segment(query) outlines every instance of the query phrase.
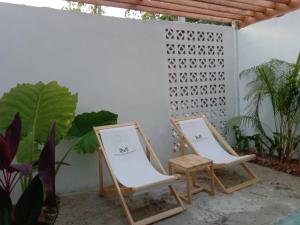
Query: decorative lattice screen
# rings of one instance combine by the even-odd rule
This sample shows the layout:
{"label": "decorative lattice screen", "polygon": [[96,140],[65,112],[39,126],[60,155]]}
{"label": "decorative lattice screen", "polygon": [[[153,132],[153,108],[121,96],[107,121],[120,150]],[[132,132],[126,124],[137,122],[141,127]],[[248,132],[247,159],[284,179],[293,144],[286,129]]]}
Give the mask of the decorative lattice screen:
{"label": "decorative lattice screen", "polygon": [[[218,26],[205,26],[199,25],[199,29],[193,26],[180,27],[165,28],[165,46],[167,58],[167,72],[169,88],[168,92],[169,96],[170,116],[186,115],[190,115],[202,113],[206,115],[215,127],[216,127],[222,132],[225,123],[228,118],[234,115],[235,107],[234,103],[235,87],[233,60],[233,51],[234,47],[233,32],[230,28],[218,30]],[[173,130],[174,146],[175,152],[178,147],[177,134]]]}

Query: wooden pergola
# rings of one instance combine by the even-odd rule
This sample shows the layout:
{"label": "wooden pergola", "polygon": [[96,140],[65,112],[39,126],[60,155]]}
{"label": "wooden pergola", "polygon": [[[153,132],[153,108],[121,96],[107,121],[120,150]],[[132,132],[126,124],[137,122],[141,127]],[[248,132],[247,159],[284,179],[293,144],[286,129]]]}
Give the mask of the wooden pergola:
{"label": "wooden pergola", "polygon": [[162,14],[182,17],[212,21],[228,24],[233,24],[235,28],[240,29],[254,23],[275,17],[281,16],[289,12],[294,11],[300,8],[300,0],[71,0],[75,2],[84,3],[122,8],[142,11],[146,12]]}

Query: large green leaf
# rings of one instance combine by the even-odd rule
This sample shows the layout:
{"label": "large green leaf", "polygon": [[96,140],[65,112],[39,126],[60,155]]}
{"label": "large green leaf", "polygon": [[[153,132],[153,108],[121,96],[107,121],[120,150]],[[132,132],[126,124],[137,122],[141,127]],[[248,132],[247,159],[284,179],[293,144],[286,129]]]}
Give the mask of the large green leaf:
{"label": "large green leaf", "polygon": [[[4,130],[12,119],[16,112],[20,112],[22,120],[22,136],[29,139],[28,135],[32,135],[31,140],[31,144],[26,143],[30,149],[22,148],[26,151],[31,152],[30,155],[33,155],[35,150],[33,147],[36,144],[43,144],[45,141],[52,123],[56,121],[57,127],[57,133],[56,137],[57,143],[66,135],[72,124],[77,103],[77,94],[72,94],[68,88],[60,86],[57,82],[54,81],[46,84],[41,82],[34,84],[19,84],[13,88],[0,99],[0,131]],[[29,162],[30,157],[24,158],[19,155],[18,160],[25,162]],[[20,150],[18,154],[22,154]]]}
{"label": "large green leaf", "polygon": [[40,152],[37,148],[37,145],[33,138],[33,136],[31,132],[27,135],[27,136],[23,138],[20,144],[19,149],[17,156],[17,161],[20,163],[26,163],[38,160]]}
{"label": "large green leaf", "polygon": [[84,135],[93,129],[94,126],[100,126],[113,124],[117,123],[117,121],[118,115],[108,111],[102,110],[103,111],[96,112],[92,112],[80,114],[76,116],[72,124],[72,126],[68,133],[68,136],[79,137],[83,136]]}
{"label": "large green leaf", "polygon": [[77,153],[82,154],[88,153],[91,154],[95,152],[99,147],[99,145],[96,137],[93,131],[91,131],[81,137],[79,139],[77,143],[74,147]]}
{"label": "large green leaf", "polygon": [[72,126],[68,134],[69,137],[74,137],[78,138],[78,139],[74,148],[78,153],[93,153],[97,150],[99,145],[98,144],[97,140],[93,132],[93,127],[96,126],[101,126],[105,125],[116,124],[117,122],[118,115],[108,111],[99,111],[101,112],[96,112],[84,113],[76,116]]}
{"label": "large green leaf", "polygon": [[43,204],[43,186],[38,175],[36,175],[32,181],[23,193],[16,205],[15,216],[16,221],[16,225],[31,225],[36,223],[41,213],[42,208]]}

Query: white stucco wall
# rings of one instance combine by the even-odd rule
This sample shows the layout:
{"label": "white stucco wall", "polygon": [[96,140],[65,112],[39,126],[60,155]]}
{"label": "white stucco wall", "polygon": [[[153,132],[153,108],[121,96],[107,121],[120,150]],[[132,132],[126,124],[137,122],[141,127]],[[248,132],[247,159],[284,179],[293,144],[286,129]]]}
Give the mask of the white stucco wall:
{"label": "white stucco wall", "polygon": [[[238,71],[240,72],[244,70],[268,61],[273,58],[284,60],[288,62],[295,62],[300,50],[300,44],[299,40],[300,34],[300,11],[298,10],[289,14],[276,18],[258,23],[245,28],[238,31],[238,55],[237,59],[238,65]],[[244,112],[244,108],[247,103],[242,99],[245,94],[247,80],[244,79],[239,81],[240,110],[242,114]],[[271,112],[267,102],[261,115],[263,119],[267,123],[271,124],[272,117],[269,116]]]}
{"label": "white stucco wall", "polygon": [[[79,100],[77,113],[106,109],[119,114],[119,122],[138,121],[144,129],[159,157],[164,163],[172,156],[171,137],[169,123],[169,110],[167,65],[165,44],[164,40],[166,23],[169,27],[176,26],[176,23],[122,19],[54,10],[50,9],[19,6],[0,3],[0,96],[18,83],[57,80],[60,84],[68,87],[74,92],[79,92]],[[70,154],[68,161],[72,166],[63,168],[57,179],[57,191],[66,192],[94,189],[98,186],[97,155],[82,155]],[[234,42],[232,28],[219,28],[227,34],[232,47]],[[61,144],[57,150],[59,158],[65,146]],[[184,25],[200,28],[212,27],[207,25]],[[228,59],[232,69],[233,54]],[[233,71],[227,71],[233,77]],[[234,92],[234,87],[229,90]]]}
{"label": "white stucco wall", "polygon": [[[60,84],[68,87],[74,92],[79,92],[78,113],[105,109],[119,114],[119,122],[126,122],[136,120],[142,125],[161,158],[166,158],[172,153],[168,137],[168,110],[167,93],[164,69],[165,64],[161,51],[164,47],[160,37],[162,27],[160,24],[151,22],[142,23],[134,20],[128,20],[53,10],[4,4],[0,4],[0,64],[1,72],[0,95],[18,83],[57,80]],[[57,179],[57,190],[67,192],[96,187],[98,182],[97,163],[97,155],[81,155],[71,154],[68,160],[72,166],[63,168]],[[58,151],[58,158],[63,149],[61,145]]]}

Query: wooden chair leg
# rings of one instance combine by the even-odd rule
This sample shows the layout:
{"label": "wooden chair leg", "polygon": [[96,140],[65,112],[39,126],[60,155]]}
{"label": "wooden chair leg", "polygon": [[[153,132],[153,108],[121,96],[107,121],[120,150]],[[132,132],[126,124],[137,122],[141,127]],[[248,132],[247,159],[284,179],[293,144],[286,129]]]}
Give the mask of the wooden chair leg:
{"label": "wooden chair leg", "polygon": [[98,163],[99,169],[98,167],[99,173],[99,193],[98,193],[100,197],[103,197],[104,195],[104,185],[103,170],[103,157],[100,149],[99,151],[99,165]]}
{"label": "wooden chair leg", "polygon": [[175,199],[177,203],[177,207],[173,208],[150,217],[134,222],[134,225],[148,225],[166,218],[180,213],[184,211],[185,209],[183,203],[175,190],[172,186],[173,185],[169,185],[169,188]]}
{"label": "wooden chair leg", "polygon": [[177,206],[173,208],[168,210],[149,217],[147,217],[138,221],[134,221],[133,217],[132,216],[127,203],[123,194],[122,188],[120,187],[119,183],[115,184],[114,182],[115,190],[119,197],[121,204],[122,207],[125,213],[127,219],[130,225],[147,225],[158,221],[174,215],[179,213],[185,210],[183,203],[173,187],[170,184],[169,187],[170,191],[175,198],[177,205]]}
{"label": "wooden chair leg", "polygon": [[134,225],[135,224],[129,209],[124,197],[122,194],[122,193],[118,184],[114,184],[116,185],[117,192],[121,202],[121,204],[123,208],[123,210],[124,210],[128,221],[130,225]]}
{"label": "wooden chair leg", "polygon": [[176,191],[173,186],[169,185],[169,188],[173,196],[174,196],[177,203],[180,207],[182,207],[183,210],[185,210],[185,207],[181,199]]}
{"label": "wooden chair leg", "polygon": [[247,163],[241,163],[241,165],[245,170],[246,172],[250,177],[251,178],[237,185],[227,188],[217,175],[214,175],[215,179],[221,188],[221,189],[224,193],[229,194],[241,189],[247,187],[256,183],[260,180],[259,179],[254,173],[246,164]]}
{"label": "wooden chair leg", "polygon": [[249,175],[253,178],[259,179],[256,174],[251,170],[253,169],[250,169],[248,165],[246,163],[242,163],[241,165]]}

